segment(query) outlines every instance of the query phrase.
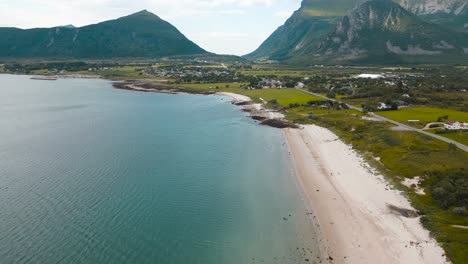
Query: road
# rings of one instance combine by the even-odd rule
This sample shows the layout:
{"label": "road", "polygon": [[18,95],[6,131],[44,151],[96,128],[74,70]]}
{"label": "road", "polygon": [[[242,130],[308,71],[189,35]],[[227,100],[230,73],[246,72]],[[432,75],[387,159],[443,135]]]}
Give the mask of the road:
{"label": "road", "polygon": [[[434,134],[428,132],[421,129],[415,128],[407,125],[387,118],[376,114],[374,113],[369,113],[370,116],[374,118],[382,121],[391,123],[397,126],[399,126],[407,130],[412,131],[418,132],[433,138],[438,139],[450,144],[450,143],[453,144],[462,150],[466,152],[468,152],[468,146],[453,140]],[[309,94],[332,101],[342,103],[338,100],[329,98],[320,94],[314,93],[303,89],[297,88],[296,89]],[[357,107],[347,104],[347,106],[351,109],[363,112],[362,108]]]}

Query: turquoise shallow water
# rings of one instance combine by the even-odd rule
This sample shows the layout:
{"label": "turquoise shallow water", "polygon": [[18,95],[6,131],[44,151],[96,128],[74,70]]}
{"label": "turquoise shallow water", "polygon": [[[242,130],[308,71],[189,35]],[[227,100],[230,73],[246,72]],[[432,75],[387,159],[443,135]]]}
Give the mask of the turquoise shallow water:
{"label": "turquoise shallow water", "polygon": [[257,125],[224,98],[215,96],[175,95],[142,93],[112,89],[109,81],[75,79],[52,81],[35,81],[26,76],[0,75],[0,263],[178,263],[311,263],[317,255],[315,233],[295,184],[280,130]]}

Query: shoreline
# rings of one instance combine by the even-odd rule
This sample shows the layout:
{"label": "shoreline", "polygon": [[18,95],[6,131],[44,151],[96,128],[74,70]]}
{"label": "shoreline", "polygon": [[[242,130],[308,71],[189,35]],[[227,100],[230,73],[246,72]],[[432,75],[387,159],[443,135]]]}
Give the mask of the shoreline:
{"label": "shoreline", "polygon": [[289,150],[290,158],[298,186],[305,200],[306,205],[310,210],[324,249],[325,257],[329,263],[425,263],[450,263],[446,260],[444,251],[421,224],[419,218],[407,199],[398,191],[391,188],[383,177],[370,167],[361,157],[329,130],[315,125],[310,125],[295,129],[283,129],[282,133]]}
{"label": "shoreline", "polygon": [[[450,263],[445,256],[445,252],[420,222],[408,199],[388,185],[387,181],[348,145],[343,142],[329,130],[315,125],[299,126],[271,126],[282,129],[283,138],[288,148],[296,186],[303,199],[311,221],[320,237],[319,253],[327,263],[370,263],[382,263],[395,264],[399,263],[430,264]],[[201,93],[202,94],[224,96],[231,98],[231,103],[237,105],[252,118],[256,120],[255,113],[263,113],[261,120],[268,118],[271,111],[260,104],[254,104],[250,97],[229,92]],[[168,93],[163,90],[133,86],[129,90],[147,92]],[[192,92],[177,89],[168,91],[172,94]]]}
{"label": "shoreline", "polygon": [[222,96],[230,98],[231,103],[240,107],[241,110],[247,113],[249,117],[260,123],[258,124],[277,128],[298,128],[297,125],[285,119],[283,114],[273,110],[265,108],[263,104],[253,102],[248,96],[227,92],[206,92],[189,90],[182,87],[174,87],[154,85],[147,83],[138,84],[132,81],[126,81],[124,82],[116,82],[111,85],[116,89],[127,90],[131,91],[170,94],[181,94],[214,95]]}

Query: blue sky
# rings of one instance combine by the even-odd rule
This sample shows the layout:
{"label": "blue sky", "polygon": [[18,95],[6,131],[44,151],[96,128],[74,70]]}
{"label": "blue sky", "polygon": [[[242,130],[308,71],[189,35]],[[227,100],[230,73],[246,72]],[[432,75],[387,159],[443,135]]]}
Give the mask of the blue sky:
{"label": "blue sky", "polygon": [[132,0],[4,0],[0,0],[0,27],[10,26],[22,28],[43,27],[50,27],[60,25],[72,24],[76,26],[82,26],[120,17],[145,9],[156,14],[174,25],[189,38],[208,51],[225,54],[243,55],[254,50],[279,26],[283,24],[293,11],[299,9],[301,0]]}

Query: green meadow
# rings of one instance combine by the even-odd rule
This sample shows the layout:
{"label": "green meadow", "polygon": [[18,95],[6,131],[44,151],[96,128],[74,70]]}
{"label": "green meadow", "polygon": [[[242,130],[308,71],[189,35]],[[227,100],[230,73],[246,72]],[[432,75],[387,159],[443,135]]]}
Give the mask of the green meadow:
{"label": "green meadow", "polygon": [[[455,131],[451,133],[442,133],[437,135],[448,138],[461,143],[465,145],[468,145],[468,131],[464,130],[466,131],[461,130],[463,131]],[[426,131],[432,133],[436,134],[436,131],[438,130],[428,130]]]}
{"label": "green meadow", "polygon": [[174,86],[185,88],[192,90],[199,90],[217,92],[229,92],[241,94],[250,97],[253,101],[258,102],[267,102],[273,100],[277,100],[279,106],[287,106],[291,104],[299,104],[301,105],[311,101],[323,101],[324,99],[311,95],[293,88],[283,89],[259,89],[253,90],[241,89],[240,87],[248,83],[204,83],[202,84],[174,84]]}
{"label": "green meadow", "polygon": [[418,120],[424,123],[436,122],[439,117],[448,116],[448,120],[454,120],[462,122],[468,122],[468,112],[462,112],[454,110],[448,109],[437,108],[429,107],[413,107],[409,108],[403,108],[399,110],[395,111],[390,111],[378,112],[379,115],[401,122],[407,123],[409,119],[410,120]]}

